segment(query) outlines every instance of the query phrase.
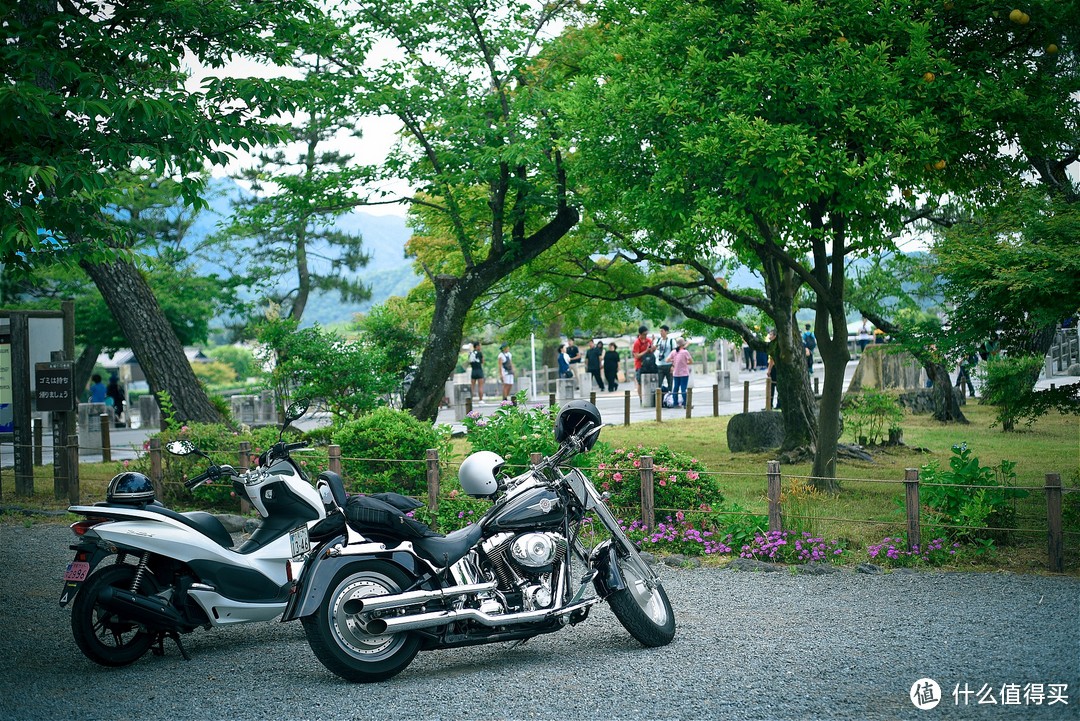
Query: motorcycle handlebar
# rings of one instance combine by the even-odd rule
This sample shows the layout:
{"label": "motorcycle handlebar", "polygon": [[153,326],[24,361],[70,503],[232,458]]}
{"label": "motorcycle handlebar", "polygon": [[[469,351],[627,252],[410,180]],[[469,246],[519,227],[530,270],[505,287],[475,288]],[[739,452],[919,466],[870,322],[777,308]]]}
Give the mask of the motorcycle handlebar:
{"label": "motorcycle handlebar", "polygon": [[235,477],[240,475],[232,466],[227,464],[220,466],[212,466],[204,472],[184,482],[184,487],[190,490],[195,488],[209,480],[217,480],[224,476],[228,476]]}

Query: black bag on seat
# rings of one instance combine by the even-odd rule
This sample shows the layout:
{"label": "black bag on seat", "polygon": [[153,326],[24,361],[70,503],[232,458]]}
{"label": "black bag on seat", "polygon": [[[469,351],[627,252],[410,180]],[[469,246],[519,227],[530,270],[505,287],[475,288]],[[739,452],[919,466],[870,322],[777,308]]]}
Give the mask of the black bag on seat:
{"label": "black bag on seat", "polygon": [[406,516],[402,510],[374,496],[356,495],[349,497],[345,507],[345,515],[351,528],[361,533],[379,533],[402,539],[415,539],[439,535],[430,529],[427,525]]}

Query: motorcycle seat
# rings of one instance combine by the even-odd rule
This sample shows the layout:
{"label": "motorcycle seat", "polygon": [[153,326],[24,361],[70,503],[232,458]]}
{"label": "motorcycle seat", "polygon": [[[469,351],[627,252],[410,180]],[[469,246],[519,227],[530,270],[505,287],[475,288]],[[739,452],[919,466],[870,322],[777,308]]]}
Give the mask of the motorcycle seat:
{"label": "motorcycle seat", "polygon": [[423,557],[441,567],[447,567],[464,557],[479,540],[483,534],[483,530],[480,524],[475,523],[444,536],[440,535],[430,536],[412,540],[414,549]]}
{"label": "motorcycle seat", "polygon": [[318,480],[324,480],[328,485],[335,502],[339,507],[344,508],[347,501],[347,496],[342,477],[337,473],[330,471],[323,471],[318,476]]}

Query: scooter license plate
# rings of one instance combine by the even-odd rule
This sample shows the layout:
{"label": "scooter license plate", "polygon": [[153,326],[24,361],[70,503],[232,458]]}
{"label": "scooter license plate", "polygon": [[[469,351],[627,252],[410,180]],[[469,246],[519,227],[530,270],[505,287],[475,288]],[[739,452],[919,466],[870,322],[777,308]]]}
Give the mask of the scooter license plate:
{"label": "scooter license plate", "polygon": [[310,540],[307,526],[301,526],[291,531],[289,535],[292,554],[292,560],[299,560],[310,551]]}
{"label": "scooter license plate", "polygon": [[79,561],[75,561],[68,565],[63,577],[63,581],[73,581],[80,582],[85,580],[89,574],[90,566],[89,562]]}

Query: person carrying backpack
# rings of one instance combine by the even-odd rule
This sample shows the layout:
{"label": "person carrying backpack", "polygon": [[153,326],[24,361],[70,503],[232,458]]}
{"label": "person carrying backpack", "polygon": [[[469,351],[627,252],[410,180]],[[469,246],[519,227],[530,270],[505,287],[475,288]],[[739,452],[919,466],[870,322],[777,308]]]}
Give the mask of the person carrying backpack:
{"label": "person carrying backpack", "polygon": [[805,331],[802,335],[802,339],[806,352],[807,365],[809,374],[813,375],[814,351],[816,348],[816,338],[814,333],[811,328],[811,326],[808,322],[805,326]]}

